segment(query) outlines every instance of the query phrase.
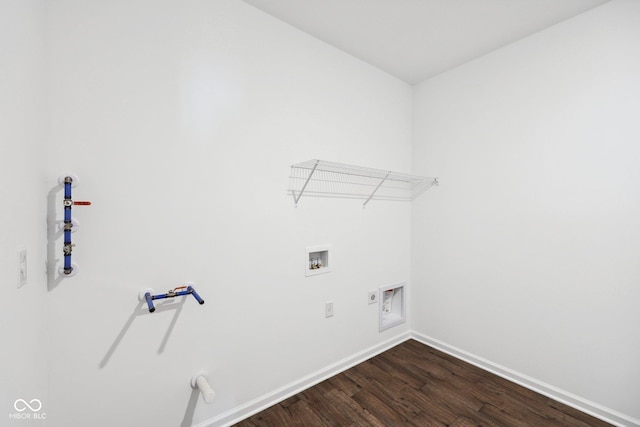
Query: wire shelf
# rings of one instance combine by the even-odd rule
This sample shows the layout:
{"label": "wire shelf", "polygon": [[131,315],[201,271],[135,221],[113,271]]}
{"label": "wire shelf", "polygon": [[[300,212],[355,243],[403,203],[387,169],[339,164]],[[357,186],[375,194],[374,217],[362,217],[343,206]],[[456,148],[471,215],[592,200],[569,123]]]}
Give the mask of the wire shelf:
{"label": "wire shelf", "polygon": [[293,196],[296,206],[302,196],[358,199],[365,200],[363,206],[372,200],[411,201],[438,183],[438,178],[424,177],[384,170],[314,159],[292,165],[291,170],[288,194]]}

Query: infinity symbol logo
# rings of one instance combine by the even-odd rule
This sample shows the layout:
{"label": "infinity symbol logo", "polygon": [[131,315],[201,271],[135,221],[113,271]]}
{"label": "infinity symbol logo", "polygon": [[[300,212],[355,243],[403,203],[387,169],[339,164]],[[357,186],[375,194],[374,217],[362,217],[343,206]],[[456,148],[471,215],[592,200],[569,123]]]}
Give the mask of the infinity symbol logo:
{"label": "infinity symbol logo", "polygon": [[19,412],[24,412],[27,408],[34,412],[40,411],[42,407],[41,401],[37,399],[33,399],[28,403],[23,399],[17,399],[14,403],[14,408]]}

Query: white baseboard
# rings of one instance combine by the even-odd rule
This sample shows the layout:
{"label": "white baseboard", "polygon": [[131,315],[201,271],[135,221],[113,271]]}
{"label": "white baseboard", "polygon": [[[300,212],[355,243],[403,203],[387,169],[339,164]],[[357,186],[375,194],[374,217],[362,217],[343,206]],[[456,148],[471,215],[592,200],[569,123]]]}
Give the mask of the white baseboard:
{"label": "white baseboard", "polygon": [[620,427],[640,427],[640,420],[633,418],[550,385],[445,343],[436,339],[413,331],[409,331],[343,359],[309,375],[205,421],[199,423],[194,427],[225,427],[230,426],[286,399],[383,352],[411,338],[503,378],[614,425]]}
{"label": "white baseboard", "polygon": [[411,338],[412,332],[406,332],[341,360],[309,375],[273,391],[223,413],[208,420],[199,423],[194,427],[223,427],[230,426],[259,412],[317,384],[381,353]]}
{"label": "white baseboard", "polygon": [[630,417],[578,396],[495,363],[445,343],[437,339],[412,331],[411,338],[471,364],[552,399],[619,427],[640,427],[640,420]]}

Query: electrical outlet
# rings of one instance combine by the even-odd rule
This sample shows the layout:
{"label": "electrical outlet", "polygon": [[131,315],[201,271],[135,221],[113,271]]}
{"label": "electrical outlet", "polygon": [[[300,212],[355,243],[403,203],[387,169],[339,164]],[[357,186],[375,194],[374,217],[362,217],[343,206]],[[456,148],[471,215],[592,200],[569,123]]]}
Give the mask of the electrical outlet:
{"label": "electrical outlet", "polygon": [[334,303],[333,301],[329,301],[325,303],[325,316],[326,318],[335,316],[334,315]]}
{"label": "electrical outlet", "polygon": [[27,252],[25,248],[23,248],[18,251],[18,280],[17,287],[19,288],[23,286],[27,283]]}
{"label": "electrical outlet", "polygon": [[378,302],[378,294],[377,290],[373,290],[368,292],[368,304],[374,304]]}

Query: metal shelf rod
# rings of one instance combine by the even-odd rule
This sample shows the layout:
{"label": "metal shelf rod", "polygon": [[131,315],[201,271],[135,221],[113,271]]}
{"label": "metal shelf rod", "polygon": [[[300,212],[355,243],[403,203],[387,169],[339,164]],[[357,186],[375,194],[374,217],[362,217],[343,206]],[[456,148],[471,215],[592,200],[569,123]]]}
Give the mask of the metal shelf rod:
{"label": "metal shelf rod", "polygon": [[391,172],[390,170],[387,174],[377,186],[371,194],[363,204],[363,206],[364,208],[367,204],[375,194],[385,181]]}

